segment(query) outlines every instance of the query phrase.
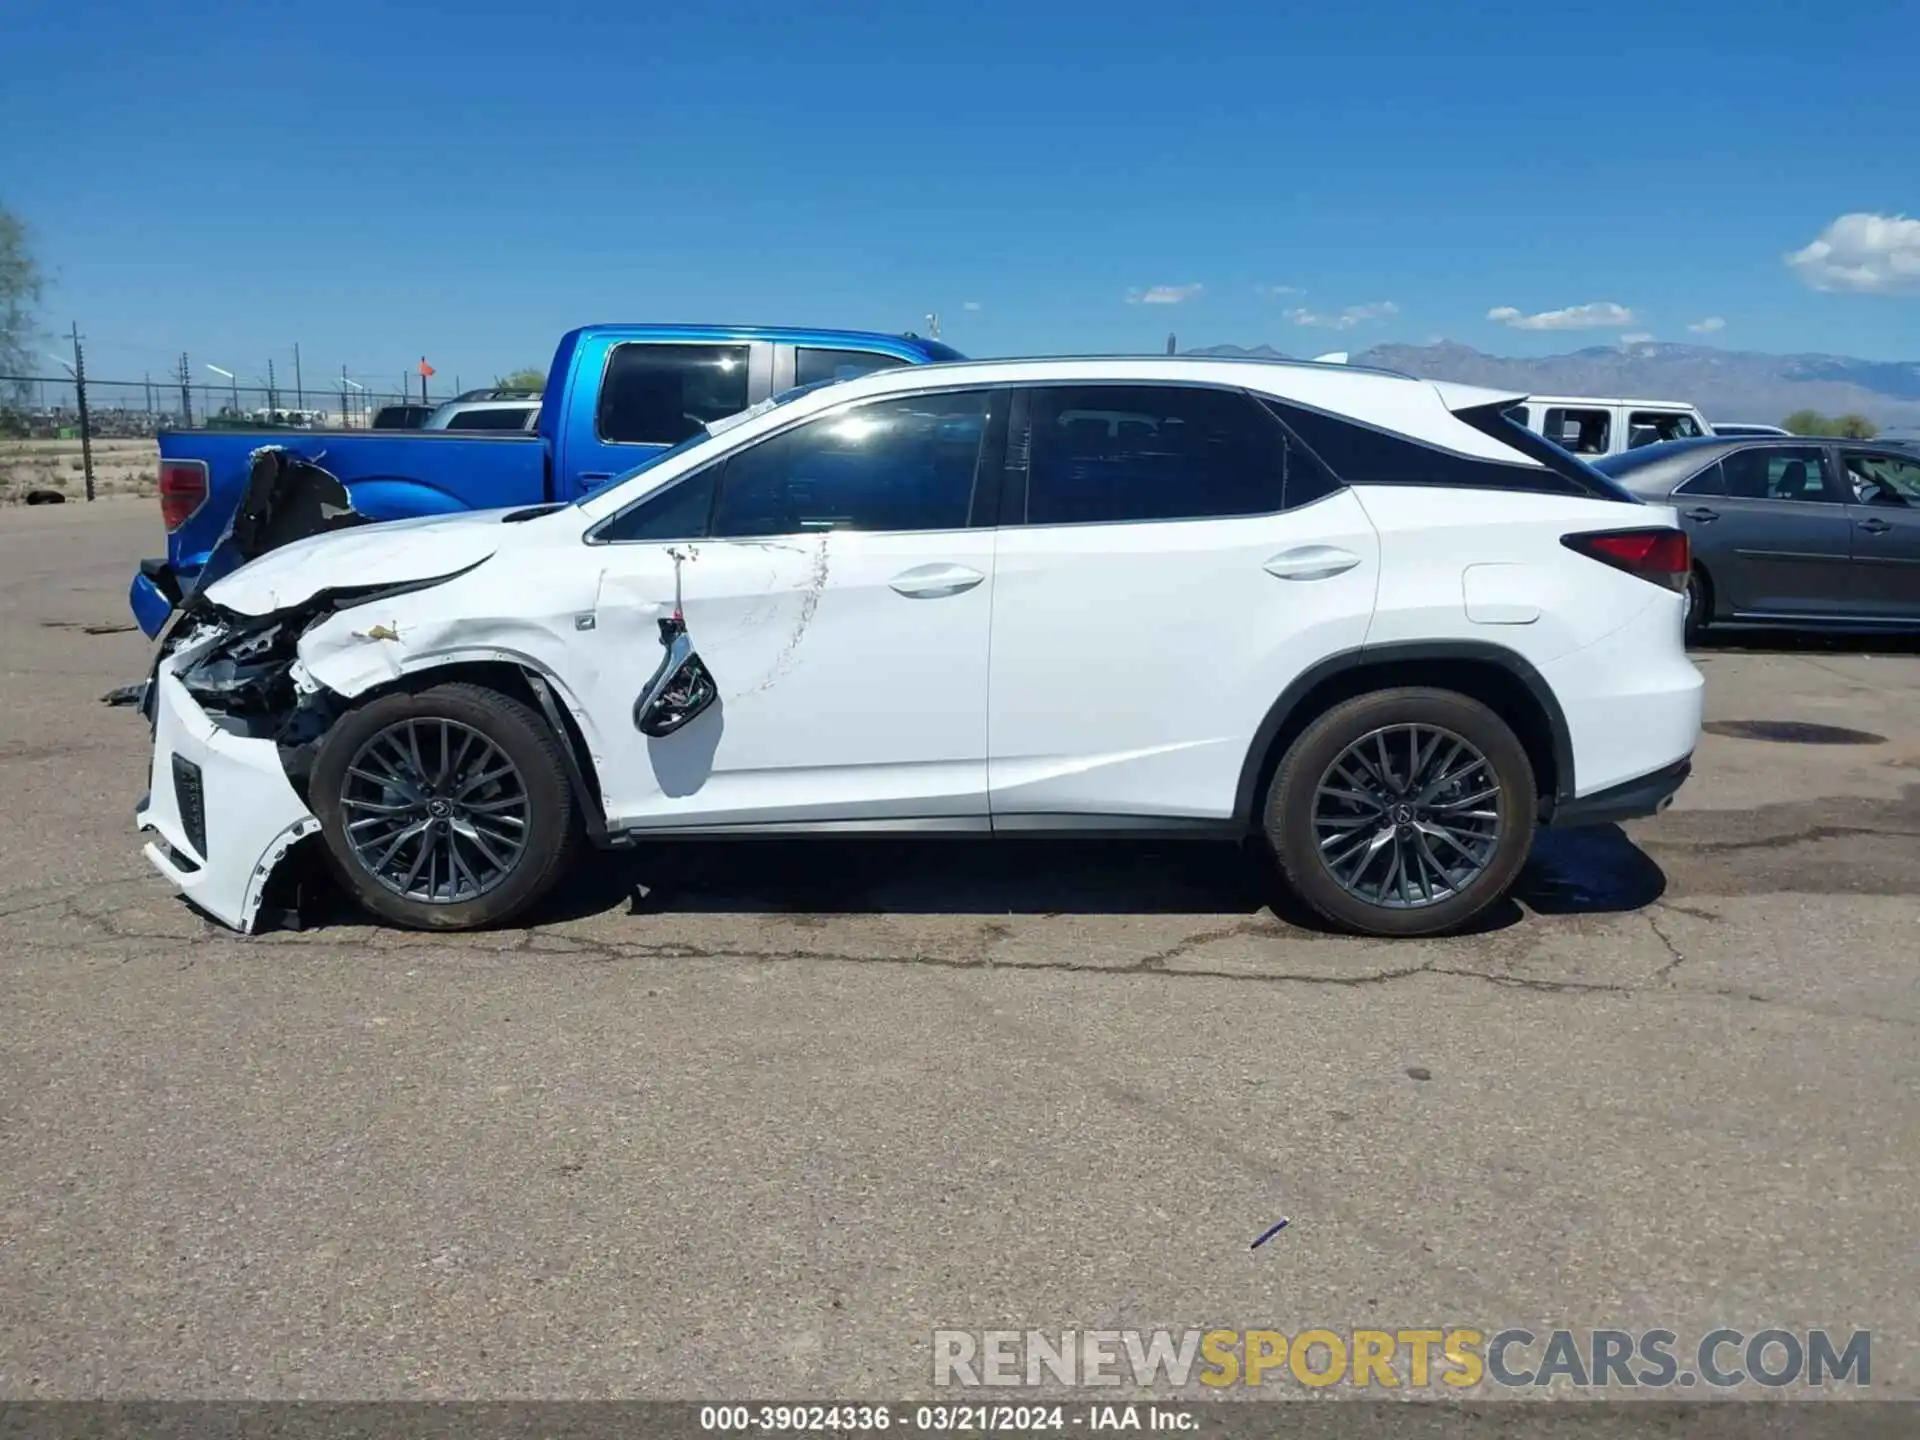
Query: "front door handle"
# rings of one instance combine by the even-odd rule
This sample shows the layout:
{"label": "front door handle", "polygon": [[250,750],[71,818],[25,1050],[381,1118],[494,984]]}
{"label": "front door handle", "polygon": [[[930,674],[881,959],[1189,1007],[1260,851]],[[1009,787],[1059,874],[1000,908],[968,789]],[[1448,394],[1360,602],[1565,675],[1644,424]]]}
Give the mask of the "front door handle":
{"label": "front door handle", "polygon": [[1360,564],[1360,557],[1338,547],[1323,545],[1311,545],[1283,552],[1267,560],[1263,567],[1270,575],[1291,580],[1312,580],[1328,578],[1342,574]]}
{"label": "front door handle", "polygon": [[1878,535],[1885,533],[1892,528],[1888,521],[1874,517],[1858,522],[1858,528],[1869,534]]}
{"label": "front door handle", "polygon": [[971,568],[955,564],[929,564],[904,571],[889,583],[894,591],[910,598],[942,598],[960,594],[972,589],[984,580],[984,574]]}
{"label": "front door handle", "polygon": [[1702,523],[1709,523],[1719,518],[1719,512],[1708,507],[1702,506],[1697,506],[1683,512],[1684,518]]}

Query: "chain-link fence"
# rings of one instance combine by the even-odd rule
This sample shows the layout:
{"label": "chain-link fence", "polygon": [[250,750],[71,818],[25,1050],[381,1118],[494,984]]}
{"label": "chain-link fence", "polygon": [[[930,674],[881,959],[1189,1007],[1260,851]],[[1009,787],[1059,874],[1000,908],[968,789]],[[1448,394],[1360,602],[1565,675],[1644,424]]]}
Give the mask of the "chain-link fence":
{"label": "chain-link fence", "polygon": [[424,409],[453,398],[453,392],[423,395],[417,384],[407,392],[337,381],[333,389],[308,385],[275,388],[210,382],[96,380],[90,376],[0,376],[0,490],[6,498],[62,498],[73,480],[81,480],[85,499],[96,498],[98,476],[107,491],[147,492],[153,473],[151,441],[164,429],[336,430],[418,426]]}

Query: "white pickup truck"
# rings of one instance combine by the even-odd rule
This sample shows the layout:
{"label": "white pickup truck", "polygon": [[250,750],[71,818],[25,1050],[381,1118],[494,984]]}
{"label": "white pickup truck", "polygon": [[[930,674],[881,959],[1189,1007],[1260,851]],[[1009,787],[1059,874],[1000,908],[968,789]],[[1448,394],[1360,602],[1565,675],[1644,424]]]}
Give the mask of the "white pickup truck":
{"label": "white pickup truck", "polygon": [[1715,433],[1696,407],[1685,402],[1614,398],[1534,395],[1508,412],[1532,429],[1571,452],[1584,457],[1595,458],[1665,441],[1711,435]]}

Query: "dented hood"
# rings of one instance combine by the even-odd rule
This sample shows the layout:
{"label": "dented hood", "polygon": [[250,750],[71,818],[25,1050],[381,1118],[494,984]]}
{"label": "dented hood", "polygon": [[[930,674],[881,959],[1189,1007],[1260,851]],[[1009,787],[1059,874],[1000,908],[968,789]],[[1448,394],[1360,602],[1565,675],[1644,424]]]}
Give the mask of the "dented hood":
{"label": "dented hood", "polygon": [[251,616],[266,615],[305,603],[322,591],[408,583],[450,576],[489,558],[514,530],[501,523],[511,508],[377,523],[310,537],[267,552],[206,587],[207,599],[227,610]]}

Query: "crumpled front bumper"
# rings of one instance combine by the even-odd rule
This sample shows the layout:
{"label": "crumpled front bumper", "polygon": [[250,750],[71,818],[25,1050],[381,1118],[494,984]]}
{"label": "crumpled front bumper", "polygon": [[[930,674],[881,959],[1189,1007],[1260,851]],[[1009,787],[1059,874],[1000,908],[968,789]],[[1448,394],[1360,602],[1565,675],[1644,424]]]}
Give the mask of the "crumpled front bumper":
{"label": "crumpled front bumper", "polygon": [[272,871],[297,842],[319,831],[319,823],[292,788],[273,740],[248,738],[223,730],[191,696],[174,673],[177,665],[191,662],[191,655],[177,654],[160,663],[154,681],[155,736],[149,792],[135,814],[138,830],[159,837],[144,848],[147,859],[198,908],[243,933],[252,933]]}

